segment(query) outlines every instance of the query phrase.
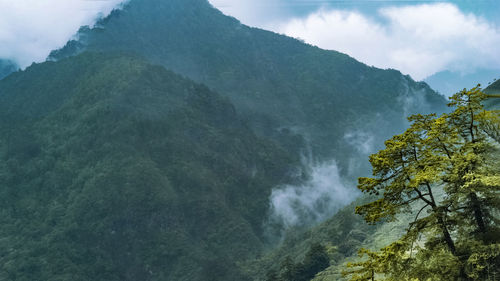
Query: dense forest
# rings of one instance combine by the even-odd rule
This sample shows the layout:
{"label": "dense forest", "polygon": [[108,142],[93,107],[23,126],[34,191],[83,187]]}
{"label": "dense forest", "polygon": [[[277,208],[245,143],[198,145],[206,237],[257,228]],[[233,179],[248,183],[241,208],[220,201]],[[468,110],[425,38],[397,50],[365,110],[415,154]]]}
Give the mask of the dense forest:
{"label": "dense forest", "polygon": [[[359,178],[359,188],[367,195],[345,208],[323,224],[309,231],[289,237],[282,246],[264,258],[250,265],[259,277],[258,280],[275,281],[298,280],[311,280],[301,278],[302,263],[292,263],[304,258],[319,243],[326,247],[323,253],[329,256],[330,266],[316,274],[314,281],[349,280],[496,280],[500,274],[500,231],[498,224],[500,180],[499,176],[500,138],[500,107],[485,109],[483,105],[493,98],[483,92],[491,93],[494,89],[491,85],[484,92],[479,88],[459,92],[450,99],[449,106],[454,110],[446,114],[413,115],[409,119],[412,125],[402,134],[394,136],[385,142],[385,148],[370,157],[374,178]],[[321,251],[316,250],[316,255],[321,255]]]}
{"label": "dense forest", "polygon": [[[66,280],[69,276],[78,280],[90,280],[97,276],[103,280],[165,280],[166,276],[173,280],[205,279],[208,274],[223,275],[235,260],[255,255],[262,247],[262,225],[271,188],[282,182],[297,180],[287,173],[299,160],[274,143],[253,134],[241,120],[230,103],[207,88],[137,58],[117,55],[83,54],[73,58],[31,66],[26,71],[13,74],[0,82],[0,104],[2,123],[0,148],[2,159],[0,174],[2,206],[2,280]],[[228,279],[236,278],[233,272],[228,271]]]}
{"label": "dense forest", "polygon": [[[215,9],[205,0],[138,0],[129,2],[122,10],[116,11],[92,28],[86,27],[80,29],[76,40],[71,41],[63,48],[52,53],[50,59],[57,59],[84,51],[117,51],[138,54],[148,60],[205,85],[230,99],[256,133],[274,138],[277,142],[286,143],[287,134],[283,134],[284,129],[300,134],[309,147],[289,147],[294,153],[299,149],[309,149],[319,160],[329,160],[333,157],[347,169],[346,162],[360,151],[343,137],[359,131],[374,138],[374,142],[382,143],[385,138],[401,131],[407,125],[406,116],[415,113],[443,112],[447,101],[423,83],[417,82],[395,70],[383,70],[367,66],[342,53],[324,50],[305,44],[298,40],[263,30],[246,26]],[[358,155],[364,159],[367,155]]]}
{"label": "dense forest", "polygon": [[[13,62],[0,60],[0,280],[233,281],[394,280],[495,280],[498,273],[498,148],[499,80],[483,91],[479,88],[458,92],[446,108],[447,100],[422,82],[417,82],[396,70],[372,68],[340,52],[322,50],[292,38],[244,25],[212,7],[206,0],[131,0],[92,27],[84,26],[62,49],[54,50],[46,61],[19,71]],[[297,198],[312,190],[303,188],[316,183],[342,186],[330,192],[340,200],[311,197],[308,204],[322,215],[290,224],[273,221],[273,194],[288,189]],[[318,176],[316,169],[327,162],[336,167]],[[283,208],[301,209],[298,198]]]}
{"label": "dense forest", "polygon": [[359,178],[359,188],[365,193],[381,197],[374,201],[356,208],[356,213],[362,215],[369,224],[394,219],[398,213],[407,212],[415,214],[414,220],[409,223],[405,234],[399,239],[377,252],[361,249],[360,256],[367,256],[366,260],[347,265],[358,269],[345,272],[353,275],[352,280],[375,280],[378,274],[382,274],[386,280],[496,280],[500,272],[500,230],[498,223],[500,180],[499,150],[500,138],[500,115],[498,111],[484,110],[483,102],[487,97],[478,87],[469,91],[464,90],[451,97],[449,106],[454,109],[451,113],[440,115],[413,115],[408,119],[413,123],[403,134],[395,136],[385,143],[385,148],[370,157],[374,178]]}

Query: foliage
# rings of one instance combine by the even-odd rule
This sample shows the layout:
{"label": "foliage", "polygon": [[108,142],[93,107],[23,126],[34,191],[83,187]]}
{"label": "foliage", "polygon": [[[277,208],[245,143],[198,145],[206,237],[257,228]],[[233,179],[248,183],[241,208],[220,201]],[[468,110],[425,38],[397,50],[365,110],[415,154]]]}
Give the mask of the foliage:
{"label": "foliage", "polygon": [[[361,147],[345,138],[352,130],[365,132],[377,142],[405,127],[404,115],[409,112],[442,110],[445,101],[424,83],[418,83],[394,70],[382,70],[367,66],[337,52],[321,50],[284,36],[245,26],[213,9],[206,0],[131,0],[122,11],[116,11],[93,27],[83,27],[73,41],[51,55],[50,62],[33,65],[25,71],[14,73],[0,81],[0,168],[1,202],[0,259],[2,280],[163,280],[246,279],[239,270],[241,260],[256,258],[266,247],[262,224],[266,215],[271,188],[277,184],[297,180],[288,172],[300,163],[298,155],[310,147],[315,157],[326,159],[335,156],[345,169],[351,164],[360,172],[365,164],[355,163]],[[373,229],[363,225],[346,209],[322,229],[323,239],[338,247],[338,261],[350,254]],[[205,87],[167,71],[164,66],[224,94],[224,98]],[[293,251],[305,255],[307,243],[296,243]],[[289,245],[303,237],[299,235],[284,243]],[[354,238],[344,242],[343,237],[351,233]],[[351,232],[359,227],[362,234]],[[277,255],[283,258],[283,248]]]}
{"label": "foliage", "polygon": [[[303,43],[295,39],[243,25],[235,19],[224,15],[205,0],[133,0],[127,2],[123,10],[116,11],[92,28],[82,28],[77,37],[79,41],[70,41],[65,48],[53,52],[50,59],[58,59],[79,53],[83,50],[105,52],[121,51],[140,55],[154,64],[158,64],[205,85],[231,99],[237,109],[259,135],[269,136],[281,143],[290,144],[286,148],[295,153],[300,149],[310,149],[316,158],[329,160],[333,157],[345,168],[360,148],[343,138],[353,131],[361,131],[374,138],[374,142],[380,142],[403,129],[406,125],[405,116],[410,113],[444,111],[446,101],[429,88],[425,83],[418,83],[394,70],[383,70],[365,65],[344,54],[333,51],[326,51]],[[283,133],[286,129],[299,134],[303,140],[298,142]],[[364,170],[369,171],[366,162],[358,161]],[[304,146],[305,139],[309,147]]]}
{"label": "foliage", "polygon": [[69,59],[34,65],[22,72],[14,73],[0,82],[0,198],[0,254],[0,280],[204,280],[211,275],[216,280],[245,280],[239,271],[238,262],[253,257],[261,252],[265,245],[262,223],[266,216],[268,198],[273,187],[294,179],[287,172],[300,161],[273,141],[255,135],[241,119],[230,102],[207,88],[134,56],[85,53]]}
{"label": "foliage", "polygon": [[378,196],[377,200],[356,208],[356,213],[361,214],[368,223],[393,220],[397,214],[404,212],[414,212],[416,218],[408,226],[406,234],[398,240],[376,252],[361,249],[360,256],[366,258],[348,265],[353,270],[345,271],[346,276],[352,274],[352,280],[379,279],[378,274],[385,280],[487,280],[498,267],[499,230],[496,223],[500,204],[499,200],[500,180],[498,166],[498,144],[488,131],[498,119],[497,112],[484,110],[482,103],[486,96],[478,87],[468,91],[464,90],[451,97],[449,105],[454,111],[440,116],[432,115],[414,115],[408,119],[413,123],[403,134],[395,136],[385,143],[386,147],[370,157],[374,178],[359,178],[359,188],[366,193]]}
{"label": "foliage", "polygon": [[266,276],[266,281],[307,281],[312,279],[316,274],[329,266],[329,258],[325,247],[320,244],[313,244],[310,248],[302,262],[294,263],[292,258],[289,256],[285,258],[282,262],[278,273],[273,270],[269,271]]}
{"label": "foliage", "polygon": [[[283,242],[260,258],[255,260],[250,260],[244,263],[243,267],[248,276],[252,276],[253,280],[277,280],[281,269],[281,264],[287,259],[291,259],[292,264],[299,264],[304,260],[312,245],[320,244],[325,245],[332,269],[340,265],[363,245],[373,238],[379,227],[366,224],[361,217],[354,214],[354,208],[356,205],[368,202],[366,198],[359,198],[354,202],[340,210],[328,220],[315,227],[306,230],[300,229],[292,229],[287,232]],[[331,280],[337,280],[340,276],[340,271],[335,270],[335,277]]]}

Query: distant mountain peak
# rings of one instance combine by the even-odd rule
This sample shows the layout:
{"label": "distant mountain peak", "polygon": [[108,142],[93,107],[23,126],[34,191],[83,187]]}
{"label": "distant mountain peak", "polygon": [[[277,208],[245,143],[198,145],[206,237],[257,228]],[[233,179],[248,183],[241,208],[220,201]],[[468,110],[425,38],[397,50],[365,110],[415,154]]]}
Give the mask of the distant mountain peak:
{"label": "distant mountain peak", "polygon": [[17,65],[17,64],[10,60],[4,60],[0,59],[0,80],[11,73],[19,69],[19,68]]}
{"label": "distant mountain peak", "polygon": [[497,79],[486,88],[485,91],[493,93],[500,93],[500,79]]}

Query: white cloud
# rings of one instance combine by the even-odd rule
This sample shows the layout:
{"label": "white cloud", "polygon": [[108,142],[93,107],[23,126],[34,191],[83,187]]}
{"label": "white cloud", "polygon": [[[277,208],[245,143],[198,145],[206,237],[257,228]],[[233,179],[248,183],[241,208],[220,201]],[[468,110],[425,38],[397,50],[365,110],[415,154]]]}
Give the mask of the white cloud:
{"label": "white cloud", "polygon": [[285,229],[296,226],[300,226],[323,221],[333,215],[337,210],[351,202],[358,194],[355,189],[346,184],[341,178],[338,167],[335,161],[311,167],[311,179],[301,185],[285,185],[273,190],[270,199],[270,211],[271,209],[270,223]]}
{"label": "white cloud", "polygon": [[420,80],[439,71],[448,70],[464,72],[472,72],[478,68],[497,68],[500,64],[500,53],[497,48],[500,44],[500,28],[480,17],[462,12],[457,6],[449,3],[439,3],[398,7],[382,8],[378,10],[377,17],[370,17],[358,12],[352,11],[330,10],[322,9],[304,18],[293,19],[277,26],[275,30],[293,37],[301,38],[307,42],[326,49],[331,49],[346,53],[365,63],[383,68],[395,68]]}
{"label": "white cloud", "polygon": [[364,155],[368,155],[374,152],[375,148],[375,137],[371,134],[365,131],[359,129],[357,130],[348,132],[345,134],[343,139],[360,153]]}
{"label": "white cloud", "polygon": [[16,61],[22,68],[34,62],[44,61],[48,55],[52,50],[63,46],[77,31],[82,25],[92,25],[99,16],[106,15],[123,0],[0,0],[0,58]]}

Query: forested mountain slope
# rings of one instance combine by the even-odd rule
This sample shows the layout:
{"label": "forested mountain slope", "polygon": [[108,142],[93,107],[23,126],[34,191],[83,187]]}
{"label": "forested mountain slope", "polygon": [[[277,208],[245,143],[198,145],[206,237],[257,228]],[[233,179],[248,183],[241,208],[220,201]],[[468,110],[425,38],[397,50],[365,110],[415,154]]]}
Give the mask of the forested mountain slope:
{"label": "forested mountain slope", "polygon": [[257,255],[263,248],[262,223],[266,216],[268,200],[272,187],[293,179],[287,174],[299,161],[272,142],[255,136],[241,120],[230,103],[204,86],[189,81],[158,66],[153,66],[135,57],[86,53],[69,59],[34,65],[22,72],[15,73],[0,82],[0,214],[0,252],[1,280],[240,280],[236,262]]}
{"label": "forested mountain slope", "polygon": [[122,10],[116,11],[92,28],[82,28],[78,34],[78,40],[69,42],[63,49],[52,52],[50,59],[57,59],[75,54],[83,50],[112,51],[117,50],[140,54],[155,64],[159,64],[206,85],[231,99],[258,132],[280,138],[279,131],[285,129],[301,134],[310,144],[315,155],[324,159],[334,157],[345,163],[358,150],[345,135],[358,135],[363,132],[361,139],[374,138],[374,143],[381,143],[388,136],[402,129],[406,123],[405,116],[413,112],[442,111],[445,101],[424,83],[419,83],[395,70],[382,70],[367,66],[346,55],[333,51],[326,51],[303,43],[295,39],[243,25],[235,19],[224,15],[213,7],[205,0],[131,0]]}
{"label": "forested mountain slope", "polygon": [[[490,87],[485,95],[479,87],[469,90],[462,90],[450,98],[451,113],[441,115],[438,120],[435,115],[415,115],[409,118],[412,122],[411,127],[402,135],[395,136],[385,143],[386,149],[370,156],[370,162],[373,166],[375,178],[360,178],[358,188],[365,191],[366,196],[354,203],[358,207],[348,206],[327,221],[309,231],[288,238],[283,245],[265,257],[248,265],[260,280],[272,281],[281,280],[311,280],[299,278],[304,265],[299,261],[305,257],[306,249],[315,243],[322,243],[330,249],[331,266],[316,276],[316,281],[345,280],[369,280],[385,277],[391,280],[421,279],[430,280],[496,280],[500,253],[498,245],[498,194],[499,124],[498,111],[483,107],[483,101],[495,101],[498,97]],[[451,236],[447,231],[436,231],[430,227],[444,228],[442,224],[432,224],[432,210],[423,215],[427,203],[460,206],[452,208],[445,207],[445,216],[451,218],[445,227],[455,230]],[[410,134],[416,132],[417,137],[425,136],[426,145],[399,151],[411,139]],[[415,192],[418,200],[412,199],[410,192],[401,192],[406,186],[404,181],[391,180],[397,175],[409,182],[407,189]],[[433,153],[442,153],[442,169],[429,169],[427,165],[435,165],[439,162]],[[421,176],[423,193],[417,190],[413,184],[415,175]],[[392,165],[401,165],[396,172],[391,172],[389,177],[386,169]],[[367,182],[381,186],[382,191],[367,188]],[[433,158],[428,162],[421,156],[424,149]],[[475,205],[470,203],[469,198],[480,198],[480,203]],[[412,158],[418,166],[409,172]],[[446,247],[444,253],[452,258],[446,258],[437,247]],[[430,170],[444,178],[429,177]],[[358,257],[355,253],[361,245],[364,249]],[[418,220],[425,222],[415,229]],[[457,192],[462,192],[468,196],[457,196]],[[454,142],[442,142],[448,137]],[[408,153],[408,158],[402,158],[403,153]],[[397,198],[392,205],[386,203]],[[356,214],[364,216],[366,223]],[[478,130],[471,130],[471,123]],[[376,220],[379,214],[385,218]],[[431,196],[432,202],[424,197]],[[473,209],[480,205],[480,211]],[[395,194],[399,192],[403,200]],[[450,184],[449,179],[457,181]],[[349,276],[345,279],[342,272]],[[387,155],[394,156],[390,160]],[[476,180],[482,178],[489,180]]]}
{"label": "forested mountain slope", "polygon": [[[240,262],[261,256],[266,244],[264,223],[268,217],[270,190],[283,184],[299,182],[308,177],[297,171],[301,164],[300,156],[310,150],[314,158],[321,160],[337,159],[343,173],[356,177],[366,168],[366,156],[391,135],[405,127],[407,115],[414,112],[443,111],[445,100],[423,83],[419,83],[395,70],[382,70],[367,66],[341,53],[322,50],[285,36],[246,26],[214,9],[206,0],[131,0],[121,11],[115,11],[92,28],[83,27],[75,40],[50,55],[49,61],[12,74],[0,81],[0,196],[1,200],[0,279],[11,280],[245,280],[254,278]],[[339,240],[358,225],[358,221],[346,221],[347,228],[326,228],[333,242]],[[354,248],[345,247],[346,255]]]}
{"label": "forested mountain slope", "polygon": [[488,86],[485,90],[486,93],[499,93],[500,91],[500,79],[498,80],[497,80],[493,83]]}
{"label": "forested mountain slope", "polygon": [[0,59],[0,80],[9,74],[17,70],[18,69],[16,65],[12,62],[8,60],[4,60]]}
{"label": "forested mountain slope", "polygon": [[494,96],[494,97],[486,101],[486,104],[488,107],[500,110],[500,80],[496,80],[496,81],[488,86],[484,91],[486,94]]}

